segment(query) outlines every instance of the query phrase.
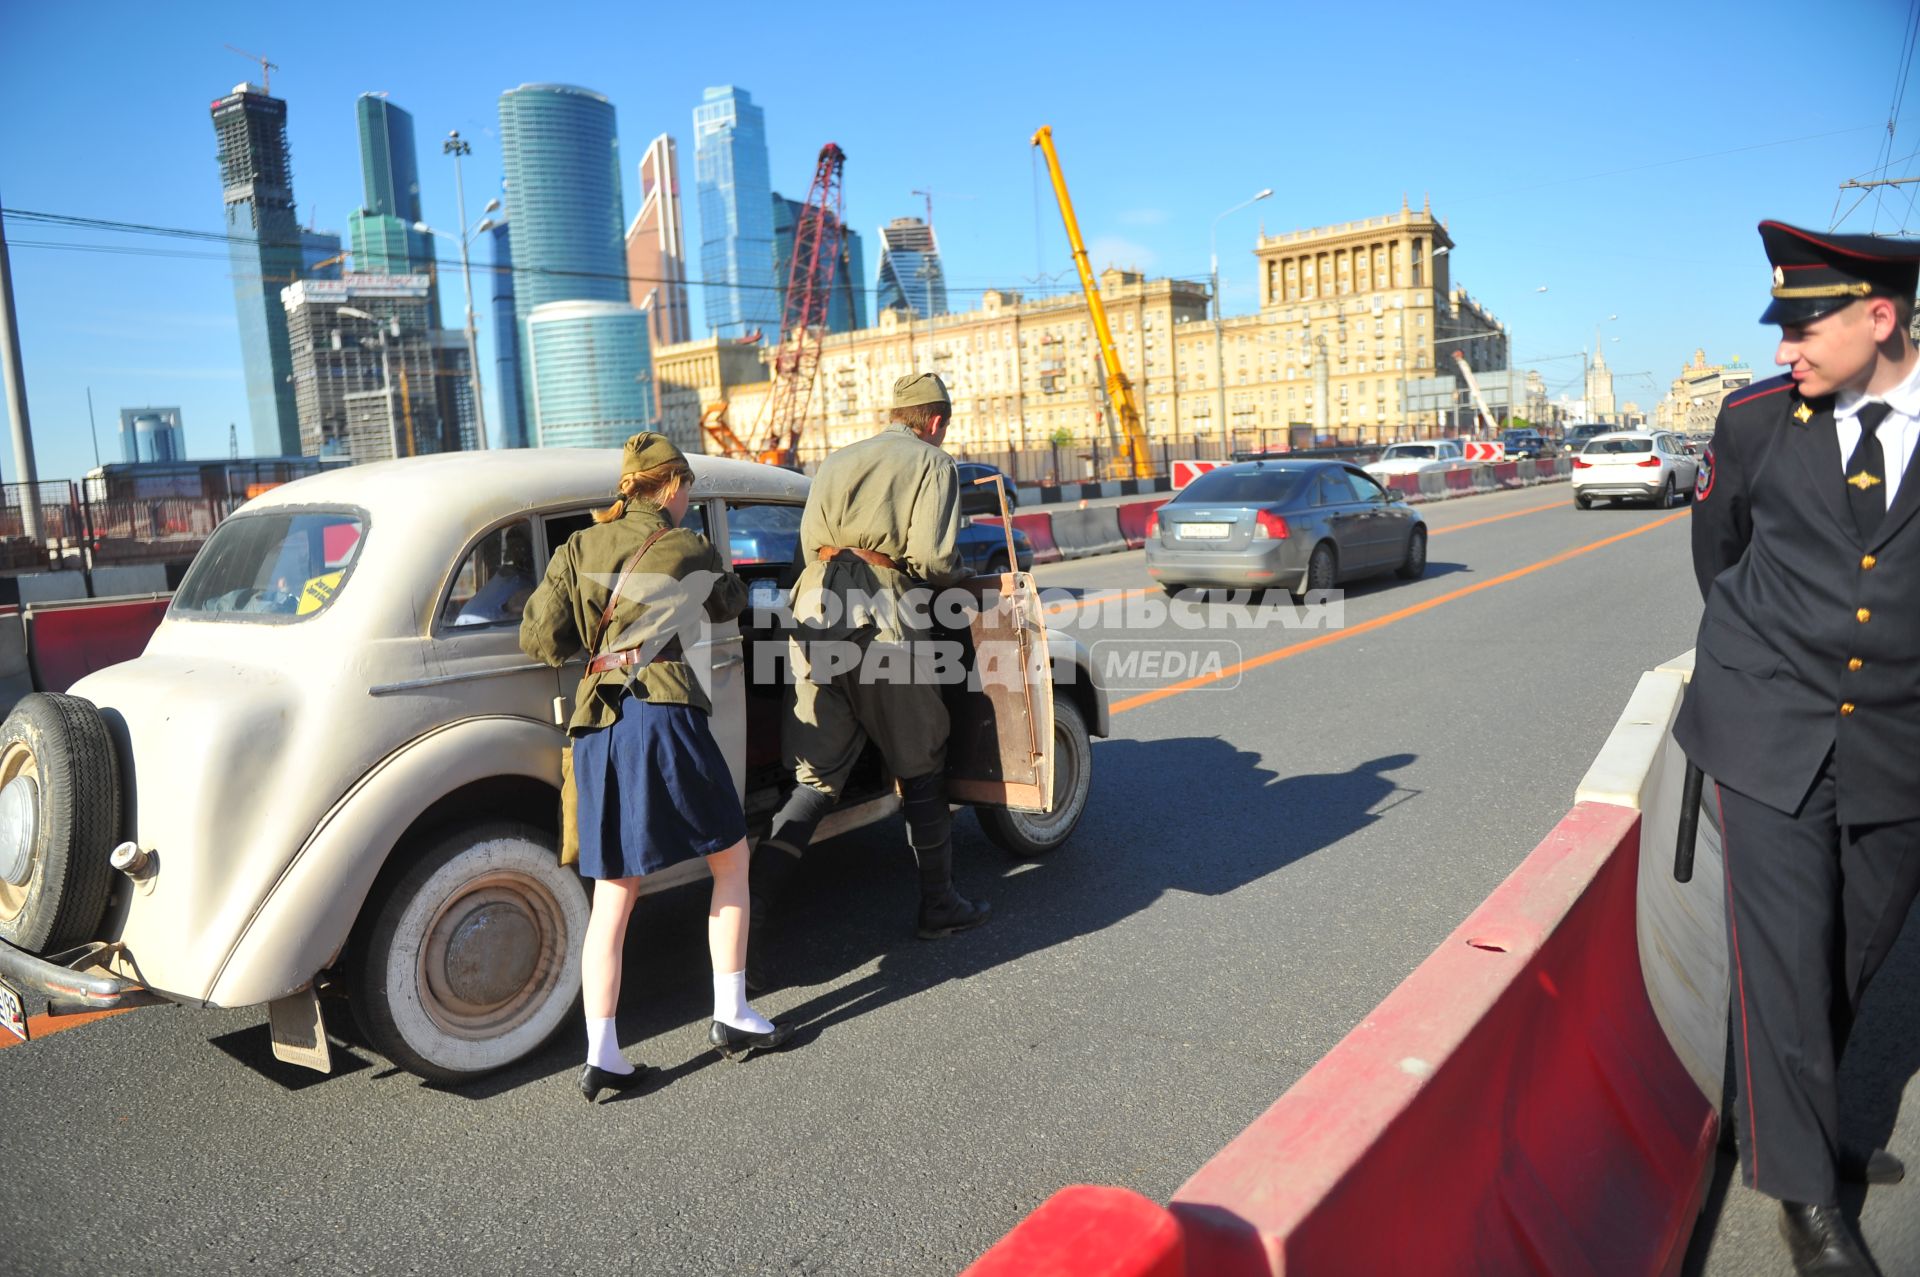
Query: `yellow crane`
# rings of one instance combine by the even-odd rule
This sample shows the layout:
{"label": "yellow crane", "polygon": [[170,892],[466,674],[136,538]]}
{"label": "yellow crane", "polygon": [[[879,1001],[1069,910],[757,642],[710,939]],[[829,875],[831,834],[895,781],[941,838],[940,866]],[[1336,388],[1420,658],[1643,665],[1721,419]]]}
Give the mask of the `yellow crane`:
{"label": "yellow crane", "polygon": [[1121,456],[1116,459],[1116,472],[1123,477],[1148,477],[1153,474],[1148,441],[1135,391],[1121,364],[1098,287],[1076,219],[1049,126],[1043,126],[1032,136],[1032,143],[1043,151],[1089,308],[1105,371],[1108,397],[1121,428]]}

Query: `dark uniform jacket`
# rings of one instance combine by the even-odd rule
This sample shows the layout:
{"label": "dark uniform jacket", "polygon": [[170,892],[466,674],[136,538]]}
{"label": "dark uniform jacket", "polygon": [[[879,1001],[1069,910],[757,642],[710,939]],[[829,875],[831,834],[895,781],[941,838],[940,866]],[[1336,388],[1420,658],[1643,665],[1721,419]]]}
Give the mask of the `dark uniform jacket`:
{"label": "dark uniform jacket", "polygon": [[1833,750],[1839,821],[1845,825],[1920,818],[1920,517],[1920,473],[1906,472],[1884,521],[1869,539],[1860,538],[1850,512],[1831,398],[1803,399],[1786,376],[1734,392],[1722,407],[1697,485],[1691,525],[1695,568],[1706,602],[1698,638],[1695,669],[1674,732],[1690,760],[1733,789],[1784,812],[1795,812]]}
{"label": "dark uniform jacket", "polygon": [[[522,619],[519,644],[528,655],[557,667],[591,641],[615,583],[627,561],[655,532],[668,526],[666,512],[657,503],[630,501],[622,518],[578,531],[550,559],[544,581],[528,601]],[[746,606],[746,588],[712,544],[696,531],[674,528],[656,540],[634,570],[601,640],[601,652],[623,650],[665,638],[659,626],[651,623],[648,594],[657,594],[660,578],[682,579],[697,571],[715,577],[704,603],[705,618],[718,623],[737,618]],[[711,714],[710,700],[683,658],[582,676],[568,734],[610,726],[619,719],[619,701],[630,685],[635,694],[656,703],[686,704]]]}

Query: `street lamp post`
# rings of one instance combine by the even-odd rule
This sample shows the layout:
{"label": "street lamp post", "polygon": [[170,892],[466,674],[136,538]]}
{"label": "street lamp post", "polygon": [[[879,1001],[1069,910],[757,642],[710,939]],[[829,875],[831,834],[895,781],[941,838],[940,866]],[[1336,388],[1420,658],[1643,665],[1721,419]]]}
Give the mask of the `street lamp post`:
{"label": "street lamp post", "polygon": [[1214,218],[1210,228],[1210,273],[1213,307],[1213,320],[1216,354],[1216,428],[1220,431],[1223,444],[1231,453],[1231,445],[1227,431],[1224,374],[1223,330],[1217,250],[1217,230],[1220,220],[1273,195],[1273,188],[1265,188],[1250,198],[1222,212]]}
{"label": "street lamp post", "polygon": [[[474,235],[492,228],[491,218],[484,220],[476,227],[468,230],[464,207],[464,188],[461,158],[471,153],[470,144],[462,138],[457,130],[452,130],[443,145],[443,152],[454,158],[459,224],[463,228],[459,240],[465,296],[465,334],[469,357],[470,384],[476,420],[476,441],[479,451],[490,447],[486,422],[478,356],[468,245]],[[498,198],[490,200],[483,213],[498,210]],[[422,223],[416,223],[416,229],[439,235]]]}

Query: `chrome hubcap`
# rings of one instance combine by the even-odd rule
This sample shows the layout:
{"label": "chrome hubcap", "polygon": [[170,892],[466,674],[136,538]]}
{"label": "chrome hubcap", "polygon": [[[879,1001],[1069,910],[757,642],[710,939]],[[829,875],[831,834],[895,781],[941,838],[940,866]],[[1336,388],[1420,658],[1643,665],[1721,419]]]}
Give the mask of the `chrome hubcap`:
{"label": "chrome hubcap", "polygon": [[0,880],[17,887],[24,887],[31,877],[34,844],[37,831],[37,789],[32,777],[17,774],[0,789]]}

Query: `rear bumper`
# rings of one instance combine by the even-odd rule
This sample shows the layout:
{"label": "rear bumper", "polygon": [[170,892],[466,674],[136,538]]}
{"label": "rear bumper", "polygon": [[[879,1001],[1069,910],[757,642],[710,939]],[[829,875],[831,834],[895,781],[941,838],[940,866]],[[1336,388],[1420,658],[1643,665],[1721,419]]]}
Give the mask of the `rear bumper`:
{"label": "rear bumper", "polygon": [[1626,481],[1610,477],[1583,479],[1576,475],[1572,481],[1573,490],[1578,494],[1587,496],[1653,499],[1658,495],[1665,481],[1665,476],[1656,476],[1651,482]]}
{"label": "rear bumper", "polygon": [[113,947],[97,942],[43,958],[0,940],[0,977],[47,999],[55,1013],[107,1010],[161,1003],[169,1001],[133,981],[110,973],[96,965]]}
{"label": "rear bumper", "polygon": [[1289,586],[1297,582],[1304,572],[1304,562],[1296,562],[1306,551],[1293,540],[1258,543],[1239,550],[1206,550],[1167,547],[1154,540],[1146,545],[1146,567],[1150,576],[1183,584],[1214,586],[1238,585],[1268,587]]}

